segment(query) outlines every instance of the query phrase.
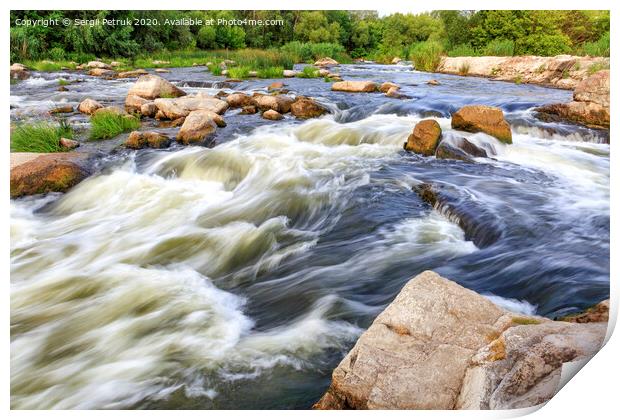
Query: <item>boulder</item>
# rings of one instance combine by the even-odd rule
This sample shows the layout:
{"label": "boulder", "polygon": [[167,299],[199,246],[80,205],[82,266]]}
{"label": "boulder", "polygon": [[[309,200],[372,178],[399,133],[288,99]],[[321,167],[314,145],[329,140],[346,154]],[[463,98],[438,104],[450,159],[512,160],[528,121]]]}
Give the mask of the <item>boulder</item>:
{"label": "boulder", "polygon": [[399,88],[397,87],[390,87],[386,93],[385,92],[385,96],[394,98],[401,99],[408,98],[408,96],[401,94]]}
{"label": "boulder", "polygon": [[154,99],[162,97],[171,98],[184,96],[186,93],[165,79],[159,76],[150,74],[141,76],[129,90],[128,95],[134,95],[148,99]]}
{"label": "boulder", "polygon": [[[83,163],[83,154],[79,153],[47,153],[45,154],[37,154],[23,163],[11,168],[10,179],[10,197],[14,198],[23,196],[53,192],[65,192],[88,176],[89,174]],[[13,155],[20,155],[18,152],[10,155],[13,161]]]}
{"label": "boulder", "polygon": [[481,105],[469,105],[463,107],[452,115],[451,125],[453,129],[465,131],[473,133],[479,132],[483,132],[492,136],[505,143],[512,144],[512,137],[510,125],[504,118],[503,111],[499,108]]}
{"label": "boulder", "polygon": [[20,63],[13,63],[10,67],[10,75],[11,79],[17,79],[22,80],[27,79],[30,75],[30,74],[27,67]]}
{"label": "boulder", "polygon": [[89,115],[93,113],[98,109],[103,108],[103,105],[102,105],[98,102],[92,99],[88,98],[86,99],[85,99],[80,103],[78,107],[78,111],[85,114],[89,114]]}
{"label": "boulder", "polygon": [[160,73],[170,73],[170,70],[162,68],[157,68],[156,67],[155,72]]}
{"label": "boulder", "polygon": [[599,350],[606,333],[606,323],[579,324],[554,321],[540,317],[514,314],[497,306],[484,297],[430,271],[425,271],[409,281],[392,302],[375,320],[333,372],[331,386],[313,408],[322,409],[506,409],[531,407],[546,402],[557,392],[563,363],[586,360]]}
{"label": "boulder", "polygon": [[258,111],[256,106],[254,105],[247,105],[249,106],[244,106],[241,111],[240,114],[245,115],[256,114]]}
{"label": "boulder", "polygon": [[319,67],[329,67],[338,65],[339,63],[335,60],[329,57],[325,57],[318,60],[314,63],[314,66]]}
{"label": "boulder", "polygon": [[253,97],[243,93],[234,93],[227,96],[225,100],[231,108],[236,108],[243,107],[257,104]]}
{"label": "boulder", "polygon": [[88,74],[91,76],[102,77],[111,77],[115,76],[116,73],[112,70],[110,70],[102,68],[94,68],[90,70]]}
{"label": "boulder", "polygon": [[107,64],[100,61],[91,61],[86,64],[87,69],[88,68],[93,69],[106,69],[110,70],[112,67],[112,66]]}
{"label": "boulder", "polygon": [[441,138],[442,130],[436,120],[430,119],[424,120],[417,123],[413,131],[409,136],[406,143],[404,145],[404,149],[419,154],[430,156],[434,154]]}
{"label": "boulder", "polygon": [[69,150],[75,149],[79,146],[79,142],[72,139],[62,138],[59,141],[59,145],[63,148]]}
{"label": "boulder", "polygon": [[253,78],[258,77],[258,72],[256,71],[249,71],[248,73],[248,77],[252,77]]}
{"label": "boulder", "polygon": [[370,81],[342,81],[333,83],[331,89],[332,91],[355,92],[375,92],[377,89],[377,83]]}
{"label": "boulder", "polygon": [[116,61],[112,61],[110,64],[111,67],[119,67],[123,65],[121,62]]}
{"label": "boulder", "polygon": [[288,69],[283,71],[283,77],[288,78],[296,77],[297,73],[297,72],[293,70],[288,70]]}
{"label": "boulder", "polygon": [[148,72],[144,69],[137,69],[135,70],[127,71],[123,72],[119,72],[116,76],[118,78],[132,78],[137,77],[148,74]]}
{"label": "boulder", "polygon": [[65,105],[61,105],[54,108],[49,111],[51,114],[64,113],[70,113],[74,111],[74,109],[72,105],[68,104],[63,104]]}
{"label": "boulder", "polygon": [[154,102],[162,114],[163,118],[167,118],[172,120],[189,115],[190,112],[198,110],[207,110],[218,114],[222,114],[227,110],[229,106],[227,102],[213,96],[203,93],[198,93],[199,94],[174,99],[172,98],[160,98],[155,100]]}
{"label": "boulder", "polygon": [[144,132],[134,131],[130,133],[130,134],[124,144],[125,147],[133,149],[141,149],[147,147],[159,149],[168,147],[170,144],[170,139],[165,135],[161,133],[155,132]]}
{"label": "boulder", "polygon": [[328,69],[322,69],[324,68],[320,69],[319,70],[319,75],[322,77],[327,77],[330,72]]}
{"label": "boulder", "polygon": [[436,86],[441,84],[440,82],[435,79],[431,79],[427,81],[427,84],[431,85],[435,85]]}
{"label": "boulder", "polygon": [[403,60],[399,57],[394,57],[391,62],[391,64],[397,64],[401,62]]}
{"label": "boulder", "polygon": [[141,112],[141,107],[148,103],[153,103],[149,100],[136,95],[131,94],[126,97],[125,102],[125,108],[129,113]]}
{"label": "boulder", "polygon": [[148,101],[150,102],[144,103],[142,104],[139,111],[142,116],[149,117],[154,117],[158,111],[158,107],[156,106],[154,102]]}
{"label": "boulder", "polygon": [[380,85],[379,90],[384,93],[386,93],[392,88],[400,89],[400,86],[394,83],[390,82],[385,82]]}
{"label": "boulder", "polygon": [[272,109],[269,109],[263,113],[262,116],[264,118],[270,120],[280,120],[284,118],[280,113]]}
{"label": "boulder", "polygon": [[199,143],[203,142],[216,131],[216,126],[223,123],[223,120],[219,114],[205,109],[198,109],[190,112],[185,119],[177,135],[177,141],[184,144]]}
{"label": "boulder", "polygon": [[160,121],[159,126],[164,128],[181,127],[185,120],[185,116],[171,121]]}
{"label": "boulder", "polygon": [[293,100],[291,97],[284,95],[261,95],[255,97],[256,103],[258,107],[261,111],[274,110],[281,114],[286,113],[290,111]]}
{"label": "boulder", "polygon": [[279,81],[271,83],[268,87],[268,90],[278,90],[283,88],[284,87],[284,83]]}
{"label": "boulder", "polygon": [[301,96],[296,98],[295,102],[291,106],[291,114],[298,118],[303,119],[315,118],[327,113],[327,109],[314,100],[306,97]]}
{"label": "boulder", "polygon": [[436,149],[435,154],[436,158],[441,159],[445,159],[460,160],[468,162],[473,162],[473,157],[487,157],[486,151],[466,139],[462,137],[452,141],[443,140]]}
{"label": "boulder", "polygon": [[563,317],[558,320],[569,322],[579,323],[602,322],[608,322],[609,316],[609,309],[610,303],[609,299],[601,302],[583,312],[576,314]]}

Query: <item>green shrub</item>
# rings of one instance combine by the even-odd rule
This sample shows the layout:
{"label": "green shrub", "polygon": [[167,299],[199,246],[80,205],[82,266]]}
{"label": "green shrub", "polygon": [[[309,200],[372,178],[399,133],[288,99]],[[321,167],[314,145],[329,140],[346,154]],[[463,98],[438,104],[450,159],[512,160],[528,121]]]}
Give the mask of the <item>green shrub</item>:
{"label": "green shrub", "polygon": [[140,122],[136,117],[125,114],[121,114],[111,111],[101,111],[96,113],[90,118],[91,126],[90,139],[103,139],[112,138],[121,133],[138,129],[140,126]]}
{"label": "green shrub", "polygon": [[451,57],[467,57],[471,56],[472,57],[480,55],[476,49],[470,45],[466,44],[462,44],[454,47],[449,51],[448,51],[447,55]]}
{"label": "green shrub", "polygon": [[251,70],[249,67],[245,66],[239,66],[235,67],[232,67],[228,68],[228,75],[230,78],[239,79],[244,79],[249,77],[249,73]]}
{"label": "green shrub", "polygon": [[488,43],[484,50],[483,55],[490,56],[514,56],[514,42],[510,40],[499,39],[495,39]]}
{"label": "green shrub", "polygon": [[600,39],[594,42],[584,43],[581,49],[582,55],[587,55],[597,57],[610,57],[610,34],[611,33],[607,32],[602,35]]}
{"label": "green shrub", "polygon": [[219,64],[212,64],[208,66],[209,71],[214,75],[216,76],[220,76],[222,73],[222,69]]}
{"label": "green shrub", "polygon": [[283,77],[283,71],[284,71],[283,67],[266,67],[268,68],[264,68],[257,70],[257,75],[259,78],[270,79],[275,78],[279,78]]}
{"label": "green shrub", "polygon": [[336,43],[317,43],[294,41],[286,44],[279,48],[281,52],[292,55],[297,63],[306,62],[313,62],[324,57],[330,57],[342,63],[349,63],[352,61],[350,57],[346,52],[345,48],[341,45]]}
{"label": "green shrub", "polygon": [[319,70],[319,69],[313,66],[305,66],[302,70],[302,71],[297,74],[297,77],[304,78],[315,78],[320,77]]}
{"label": "green shrub", "polygon": [[58,124],[47,121],[34,123],[24,123],[17,125],[11,134],[11,152],[30,152],[39,153],[60,152],[64,150],[59,143],[60,138],[73,138],[73,129],[63,119]]}
{"label": "green shrub", "polygon": [[51,60],[56,61],[61,61],[65,60],[66,56],[64,49],[59,47],[55,47],[51,49],[50,49],[48,53],[48,56]]}
{"label": "green shrub", "polygon": [[436,69],[439,64],[444,51],[442,44],[436,41],[426,41],[414,44],[412,48],[411,47],[410,57],[414,64],[417,71],[418,70],[432,72]]}

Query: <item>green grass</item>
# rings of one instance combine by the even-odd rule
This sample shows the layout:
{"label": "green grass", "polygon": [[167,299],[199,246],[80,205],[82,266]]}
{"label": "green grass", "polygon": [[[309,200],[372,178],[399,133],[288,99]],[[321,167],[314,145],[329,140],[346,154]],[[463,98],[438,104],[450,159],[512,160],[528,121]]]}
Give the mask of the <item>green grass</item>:
{"label": "green grass", "polygon": [[268,67],[257,70],[257,76],[260,78],[266,79],[281,78],[283,77],[283,72],[284,68],[282,67],[276,66],[274,67]]}
{"label": "green grass", "polygon": [[583,55],[587,55],[595,57],[610,57],[610,33],[606,32],[598,41],[584,43],[579,52]]}
{"label": "green grass", "polygon": [[63,68],[75,69],[75,63],[68,61],[55,61],[44,60],[40,61],[27,61],[23,63],[26,67],[38,71],[45,71],[49,72],[54,71],[59,71]]}
{"label": "green grass", "polygon": [[105,139],[112,138],[121,133],[138,129],[140,126],[140,122],[136,117],[125,114],[118,114],[114,112],[97,112],[90,118],[91,126],[90,139]]}
{"label": "green grass", "polygon": [[602,63],[598,62],[600,63],[595,63],[589,66],[587,70],[588,75],[592,75],[597,72],[601,70],[609,69],[609,65]]}
{"label": "green grass", "polygon": [[467,44],[462,44],[454,47],[446,53],[450,57],[471,57],[480,55],[478,51],[471,46]]}
{"label": "green grass", "polygon": [[297,77],[302,78],[315,78],[320,77],[319,70],[319,69],[313,66],[305,66],[302,70],[302,71],[297,74]]}
{"label": "green grass", "polygon": [[509,40],[496,39],[488,43],[483,52],[485,56],[513,56],[515,47],[514,46],[514,42]]}
{"label": "green grass", "polygon": [[435,71],[439,64],[444,51],[442,44],[436,41],[427,41],[423,42],[416,43],[411,49],[410,54],[411,59],[414,63],[416,70],[431,72]]}
{"label": "green grass", "polygon": [[245,79],[249,77],[249,74],[251,70],[251,68],[246,66],[238,66],[236,67],[232,67],[228,68],[228,77],[235,79]]}
{"label": "green grass", "polygon": [[470,70],[470,66],[469,62],[463,62],[459,68],[459,74],[464,76],[468,75]]}
{"label": "green grass", "polygon": [[214,75],[216,76],[220,76],[222,73],[222,69],[219,64],[212,64],[208,66],[209,71]]}
{"label": "green grass", "polygon": [[61,152],[65,150],[58,144],[61,137],[72,139],[74,135],[73,130],[65,121],[61,120],[58,124],[47,121],[32,123],[23,123],[16,126],[11,134],[11,152],[29,152],[42,153]]}
{"label": "green grass", "polygon": [[536,325],[542,323],[539,320],[530,318],[522,317],[513,317],[512,319],[512,323],[519,325]]}
{"label": "green grass", "polygon": [[58,85],[61,86],[65,86],[70,84],[72,83],[64,79],[59,79],[58,81]]}

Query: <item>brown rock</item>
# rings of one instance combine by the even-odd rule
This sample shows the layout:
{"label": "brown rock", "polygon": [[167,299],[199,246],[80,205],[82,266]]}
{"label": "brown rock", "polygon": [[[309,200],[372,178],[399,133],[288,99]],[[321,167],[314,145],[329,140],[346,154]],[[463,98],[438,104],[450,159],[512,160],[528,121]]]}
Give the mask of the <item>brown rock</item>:
{"label": "brown rock", "polygon": [[352,92],[374,92],[377,90],[377,86],[375,82],[369,81],[342,81],[333,83],[331,90],[335,91]]}
{"label": "brown rock", "polygon": [[253,114],[257,113],[257,107],[253,105],[247,105],[249,106],[244,106],[241,111],[240,114],[246,115]]}
{"label": "brown rock", "polygon": [[321,67],[328,67],[335,66],[339,64],[337,61],[329,57],[325,57],[318,60],[314,63],[314,66]]}
{"label": "brown rock", "polygon": [[380,85],[379,90],[384,93],[386,93],[392,88],[396,88],[397,90],[401,87],[400,86],[394,83],[390,82],[385,82]]}
{"label": "brown rock", "polygon": [[432,80],[427,81],[427,84],[432,85],[440,85],[441,83],[435,79],[430,79]]}
{"label": "brown rock", "polygon": [[108,70],[112,68],[112,66],[107,64],[100,61],[91,61],[86,64],[87,69],[88,68],[93,69],[108,69]]}
{"label": "brown rock", "polygon": [[279,82],[275,82],[271,83],[268,87],[268,90],[275,90],[282,89],[284,86],[284,84],[285,83],[277,81]]}
{"label": "brown rock", "polygon": [[280,120],[284,118],[280,113],[272,109],[269,109],[262,114],[262,117],[269,120]]}
{"label": "brown rock", "polygon": [[11,169],[10,182],[10,192],[11,198],[53,192],[64,192],[72,187],[88,176],[88,172],[81,161],[83,159],[83,155],[79,153],[50,153],[48,154],[43,154]]}
{"label": "brown rock", "polygon": [[254,98],[258,107],[261,111],[274,110],[281,114],[286,113],[290,111],[293,100],[291,97],[284,95],[261,95]]}
{"label": "brown rock", "polygon": [[385,94],[385,96],[386,96],[399,99],[402,98],[406,97],[406,96],[401,94],[398,87],[392,87],[391,86]]}
{"label": "brown rock", "polygon": [[155,132],[146,132],[132,131],[123,145],[128,148],[135,149],[141,149],[146,147],[155,148],[159,149],[168,147],[170,144],[170,139],[165,135],[161,133]]}
{"label": "brown rock", "polygon": [[609,308],[610,302],[608,298],[607,300],[603,301],[581,313],[567,316],[560,318],[561,322],[562,321],[577,323],[604,322],[608,322],[609,316]]}
{"label": "brown rock", "polygon": [[30,74],[27,67],[22,64],[18,63],[15,63],[10,66],[10,77],[13,79],[17,79],[22,80],[27,79],[30,75]]}
{"label": "brown rock", "polygon": [[89,115],[93,113],[98,109],[103,108],[103,105],[102,105],[98,102],[92,99],[88,98],[87,98],[80,103],[78,107],[78,111],[85,114],[89,114]]}
{"label": "brown rock", "polygon": [[156,67],[155,72],[160,73],[170,73],[170,70],[162,68],[157,68]]}
{"label": "brown rock", "polygon": [[164,97],[169,98],[180,97],[186,95],[186,93],[165,79],[159,76],[150,74],[141,76],[129,90],[128,95],[134,95],[148,99],[154,99]]}
{"label": "brown rock", "polygon": [[408,138],[404,146],[405,150],[420,154],[427,156],[433,155],[441,138],[442,131],[437,121],[430,119],[426,120],[423,120],[417,123],[412,133]]}
{"label": "brown rock", "polygon": [[118,78],[132,78],[137,77],[148,74],[148,72],[144,69],[138,69],[134,70],[128,71],[118,73],[116,76]]}
{"label": "brown rock", "polygon": [[196,110],[190,112],[185,119],[181,127],[177,136],[177,141],[186,144],[203,142],[211,135],[215,133],[218,124],[217,119],[221,125],[224,122],[220,115],[208,110]]}
{"label": "brown rock", "polygon": [[76,148],[79,146],[79,142],[74,140],[65,138],[61,138],[59,141],[59,145],[65,149],[71,150]]}
{"label": "brown rock", "polygon": [[451,128],[474,133],[479,132],[483,132],[492,136],[505,143],[512,144],[512,136],[510,126],[505,120],[501,109],[494,107],[479,105],[469,105],[463,107],[452,115]]}
{"label": "brown rock", "polygon": [[218,114],[222,114],[227,110],[229,105],[226,101],[220,99],[203,93],[198,93],[198,94],[174,99],[170,98],[160,98],[155,100],[154,102],[165,118],[171,119],[175,119],[189,115],[190,112],[198,110],[207,110]]}
{"label": "brown rock", "polygon": [[64,113],[70,113],[74,111],[74,110],[73,106],[69,104],[65,104],[54,108],[49,111],[51,114]]}
{"label": "brown rock", "polygon": [[573,96],[573,100],[579,102],[590,102],[609,108],[610,104],[610,70],[600,70],[582,81],[576,86]]}
{"label": "brown rock", "polygon": [[112,70],[108,70],[103,68],[94,68],[90,70],[88,74],[91,76],[102,77],[111,77],[115,76],[116,73]]}
{"label": "brown rock", "polygon": [[314,100],[306,97],[297,97],[295,101],[291,106],[291,113],[296,117],[302,119],[315,118],[320,116],[326,113],[327,111],[325,108]]}
{"label": "brown rock", "polygon": [[139,111],[142,116],[149,117],[154,117],[158,111],[158,107],[156,106],[154,102],[149,102],[142,104]]}
{"label": "brown rock", "polygon": [[131,94],[126,97],[125,102],[125,108],[128,112],[133,113],[140,112],[143,105],[150,103],[152,103],[152,101],[146,99],[136,95]]}
{"label": "brown rock", "polygon": [[435,152],[435,156],[439,159],[445,159],[460,160],[468,162],[473,162],[473,157],[487,157],[487,154],[485,150],[477,146],[465,138],[460,138],[449,142],[445,140],[440,143]]}
{"label": "brown rock", "polygon": [[228,95],[225,99],[228,104],[230,108],[236,108],[243,107],[256,104],[256,101],[250,96],[246,94],[242,93],[235,93]]}

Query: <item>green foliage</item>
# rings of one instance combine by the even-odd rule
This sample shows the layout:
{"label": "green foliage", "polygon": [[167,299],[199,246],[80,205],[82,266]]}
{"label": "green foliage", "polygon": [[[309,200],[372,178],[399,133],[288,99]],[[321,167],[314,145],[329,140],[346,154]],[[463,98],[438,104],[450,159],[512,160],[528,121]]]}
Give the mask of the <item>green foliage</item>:
{"label": "green foliage", "polygon": [[502,39],[496,39],[489,42],[484,49],[483,55],[490,56],[514,56],[514,42],[510,40]]}
{"label": "green foliage", "polygon": [[600,63],[595,63],[589,66],[587,70],[588,75],[591,75],[601,70],[609,69],[609,66],[605,64],[598,62]]}
{"label": "green foliage", "polygon": [[469,74],[470,66],[469,62],[463,62],[459,68],[459,74],[463,75],[467,75]]}
{"label": "green foliage", "polygon": [[65,86],[71,84],[70,82],[66,80],[61,78],[62,79],[58,79],[58,85],[61,86]]}
{"label": "green foliage", "polygon": [[249,67],[245,66],[238,66],[236,67],[232,67],[228,69],[228,76],[235,79],[244,79],[249,77],[249,73],[251,70]]}
{"label": "green foliage", "polygon": [[311,66],[305,66],[302,70],[302,71],[297,74],[297,77],[304,78],[315,78],[320,77],[319,70],[318,68]]}
{"label": "green foliage", "polygon": [[264,68],[257,70],[257,76],[260,78],[268,79],[279,78],[283,77],[283,72],[284,68],[282,67],[266,67],[268,68]]}
{"label": "green foliage", "polygon": [[210,64],[208,67],[209,71],[214,75],[216,76],[220,76],[222,73],[222,69],[219,64],[215,63],[217,64]]}
{"label": "green foliage", "polygon": [[213,49],[217,48],[216,37],[216,29],[212,26],[204,25],[198,32],[196,38],[196,44],[198,48],[205,49]]}
{"label": "green foliage", "polygon": [[610,57],[610,33],[606,31],[597,41],[584,43],[581,49],[582,54],[585,55],[600,57]]}
{"label": "green foliage", "polygon": [[135,117],[130,115],[113,112],[100,111],[91,116],[90,120],[91,126],[90,139],[105,139],[112,138],[121,133],[138,129],[140,126],[140,121]]}
{"label": "green foliage", "polygon": [[60,152],[64,150],[59,143],[60,138],[73,138],[74,133],[71,127],[63,119],[58,124],[47,121],[32,123],[24,123],[17,125],[11,134],[11,152],[26,152],[41,153]]}
{"label": "green foliage", "polygon": [[457,45],[448,51],[447,55],[451,57],[477,56],[480,56],[479,52],[470,45],[466,44]]}
{"label": "green foliage", "polygon": [[293,57],[295,62],[313,62],[324,57],[330,57],[342,63],[352,62],[342,45],[334,43],[304,43],[297,41],[293,41],[282,46],[279,50]]}
{"label": "green foliage", "polygon": [[436,69],[444,52],[443,46],[438,41],[428,41],[415,44],[411,50],[410,57],[414,64],[417,70],[432,72]]}
{"label": "green foliage", "polygon": [[341,28],[338,22],[329,23],[325,14],[320,11],[306,11],[302,12],[298,22],[295,26],[294,33],[297,39],[301,41],[315,43],[336,43],[339,41]]}

